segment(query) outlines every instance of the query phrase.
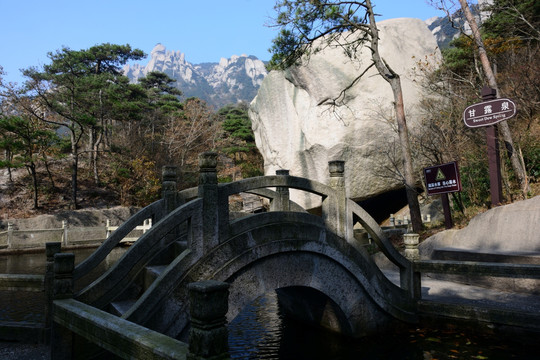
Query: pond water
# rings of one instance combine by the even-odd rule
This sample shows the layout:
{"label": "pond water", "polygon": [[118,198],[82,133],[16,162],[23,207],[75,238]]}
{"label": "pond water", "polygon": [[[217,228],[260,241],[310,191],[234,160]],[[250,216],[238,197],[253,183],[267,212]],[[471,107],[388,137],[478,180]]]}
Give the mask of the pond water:
{"label": "pond water", "polygon": [[[394,359],[398,360],[473,359],[540,359],[540,343],[521,343],[510,337],[503,336],[493,337],[458,328],[450,329],[427,329],[413,328],[382,336],[359,339],[350,339],[308,326],[283,315],[278,304],[277,293],[273,292],[257,299],[243,310],[229,325],[229,346],[231,358],[235,359],[326,360]],[[44,297],[42,293],[30,292],[14,292],[0,291],[0,321],[10,321],[43,322]],[[43,274],[45,270],[45,253],[17,255],[0,255],[0,273]],[[101,272],[120,257],[127,248],[116,248],[98,271]],[[76,250],[76,264],[88,257],[94,249]]]}
{"label": "pond water", "polygon": [[505,337],[492,337],[457,328],[451,329],[428,329],[410,328],[397,333],[359,339],[348,339],[326,331],[314,328],[284,316],[280,310],[276,293],[270,293],[249,304],[229,325],[229,348],[232,359],[258,359],[331,360],[390,359],[395,360],[416,359],[422,360],[449,359],[540,359],[540,345],[515,342]]}
{"label": "pond water", "polygon": [[[44,292],[15,291],[0,291],[0,321],[9,322],[17,322],[40,323],[44,321],[45,298]],[[44,275],[46,267],[46,256],[44,252],[39,253],[5,254],[0,254],[0,274],[27,274]],[[76,286],[76,291],[81,289],[95,279],[123,255],[127,248],[117,247],[109,255],[98,267],[87,276],[81,279]],[[74,252],[76,265],[88,257],[96,248],[88,248],[84,249],[68,250],[64,252]]]}

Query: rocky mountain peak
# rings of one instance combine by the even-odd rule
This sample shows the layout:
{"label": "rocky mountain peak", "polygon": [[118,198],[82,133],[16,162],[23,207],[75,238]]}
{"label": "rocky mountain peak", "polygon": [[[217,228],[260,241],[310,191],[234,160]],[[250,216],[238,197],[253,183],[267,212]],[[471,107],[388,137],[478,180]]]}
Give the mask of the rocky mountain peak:
{"label": "rocky mountain peak", "polygon": [[242,55],[233,55],[230,59],[222,58],[216,63],[193,64],[186,60],[184,52],[167,50],[163,44],[159,43],[151,50],[149,62],[145,65],[137,64],[125,65],[124,70],[125,75],[129,77],[132,82],[136,82],[140,78],[153,71],[164,72],[170,77],[176,80],[176,85],[183,93],[185,97],[199,97],[214,107],[218,108],[228,104],[242,102],[250,102],[255,97],[262,82],[267,73],[264,63],[254,56]]}
{"label": "rocky mountain peak", "polygon": [[[432,32],[436,39],[438,44],[441,49],[448,47],[451,41],[456,38],[462,33],[471,34],[472,31],[461,10],[459,9],[450,16],[442,17],[433,17],[426,20],[425,23]],[[479,0],[478,3],[471,6],[471,10],[475,17],[477,22],[481,23],[487,19],[490,15],[489,11],[486,10],[487,6],[492,5],[492,0]]]}

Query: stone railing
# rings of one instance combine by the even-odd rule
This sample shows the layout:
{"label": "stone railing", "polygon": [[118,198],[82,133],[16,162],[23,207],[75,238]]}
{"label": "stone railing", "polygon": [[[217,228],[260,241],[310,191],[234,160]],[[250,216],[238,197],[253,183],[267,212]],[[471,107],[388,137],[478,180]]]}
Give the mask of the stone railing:
{"label": "stone railing", "polygon": [[[51,313],[47,318],[47,326],[50,332],[50,359],[72,359],[81,353],[98,355],[104,350],[124,359],[209,359],[226,358],[228,336],[225,317],[228,307],[228,284],[215,281],[205,281],[193,283],[189,285],[190,303],[190,319],[192,326],[187,344],[73,299],[73,283],[74,255],[67,253],[54,253],[52,276],[49,280],[48,295]],[[74,333],[86,341],[78,341],[77,346],[73,346]]]}
{"label": "stone railing", "polygon": [[[115,247],[119,245],[128,235],[142,223],[146,222],[150,224],[155,223],[162,219],[165,215],[175,209],[182,200],[182,193],[180,194],[176,191],[177,181],[176,167],[168,166],[162,168],[162,199],[158,200],[142,209],[134,215],[123,224],[112,232],[98,249],[76,267],[74,273],[75,281],[83,277],[99,265]],[[192,195],[192,191],[183,192],[185,198]],[[143,237],[153,228],[145,229]]]}
{"label": "stone railing", "polygon": [[[146,264],[151,259],[165,248],[171,243],[177,239],[173,236],[169,237],[179,225],[185,222],[189,222],[192,227],[191,235],[195,238],[200,238],[196,230],[201,228],[200,213],[202,199],[195,199],[179,207],[165,217],[157,223],[136,242],[131,247],[129,251],[124,254],[122,261],[115,264],[97,281],[91,284],[76,295],[77,299],[86,303],[99,307],[104,306],[112,300],[119,289],[123,289],[135,278],[138,273]],[[104,251],[100,258],[105,257],[108,252]],[[98,257],[94,260],[89,260],[97,265]],[[79,267],[82,263],[75,269],[75,275],[79,271]]]}
{"label": "stone railing", "polygon": [[[69,226],[68,222],[64,220],[60,228],[40,229],[15,230],[13,224],[9,223],[7,231],[0,232],[0,249],[15,250],[44,248],[46,243],[60,241],[64,247],[87,245],[99,245],[105,241],[120,226],[111,226],[108,218],[105,225],[97,226]],[[137,240],[143,234],[152,226],[151,218],[143,220],[142,225],[137,225],[122,241],[132,242]]]}
{"label": "stone railing", "polygon": [[[88,273],[103,261],[112,250],[128,237],[130,233],[148,219],[155,219],[161,217],[163,210],[163,199],[157,201],[142,209],[111,233],[103,243],[87,258],[76,267],[75,272],[75,279],[78,279]],[[143,236],[153,228],[151,227],[145,230],[142,236]],[[150,221],[150,225],[156,221]]]}
{"label": "stone railing", "polygon": [[28,291],[39,292],[43,291],[44,287],[44,275],[18,274],[0,274],[0,291]]}
{"label": "stone railing", "polygon": [[517,278],[540,279],[540,265],[524,264],[497,263],[483,262],[460,261],[440,260],[420,260],[413,263],[414,271],[420,273],[431,273],[448,274],[463,275],[474,274],[478,276],[509,277]]}

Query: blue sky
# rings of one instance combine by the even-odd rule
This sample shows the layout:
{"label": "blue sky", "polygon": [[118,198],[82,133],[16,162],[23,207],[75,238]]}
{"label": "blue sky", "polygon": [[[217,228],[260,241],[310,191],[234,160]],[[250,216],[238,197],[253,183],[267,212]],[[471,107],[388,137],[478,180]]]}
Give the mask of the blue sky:
{"label": "blue sky", "polygon": [[[149,54],[156,43],[161,43],[169,50],[182,51],[190,63],[218,62],[221,57],[229,58],[233,55],[254,55],[263,60],[270,60],[268,50],[277,31],[267,26],[275,15],[274,8],[275,0],[154,0],[150,1],[132,0],[95,0],[91,1],[69,0],[0,0],[0,64],[6,73],[5,80],[21,82],[20,69],[32,66],[41,66],[48,63],[47,53],[66,46],[74,50],[79,50],[103,43],[128,44]],[[428,4],[428,0],[373,0],[376,12],[382,15],[379,20],[401,17],[415,17],[423,20],[443,14]]]}

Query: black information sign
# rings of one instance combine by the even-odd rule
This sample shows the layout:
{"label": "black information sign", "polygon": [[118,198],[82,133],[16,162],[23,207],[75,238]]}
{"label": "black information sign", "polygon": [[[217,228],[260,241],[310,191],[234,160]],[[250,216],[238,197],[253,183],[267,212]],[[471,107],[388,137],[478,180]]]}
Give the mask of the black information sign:
{"label": "black information sign", "polygon": [[426,183],[427,193],[429,195],[433,195],[461,191],[461,185],[457,163],[458,162],[451,162],[445,164],[424,168],[424,175]]}

